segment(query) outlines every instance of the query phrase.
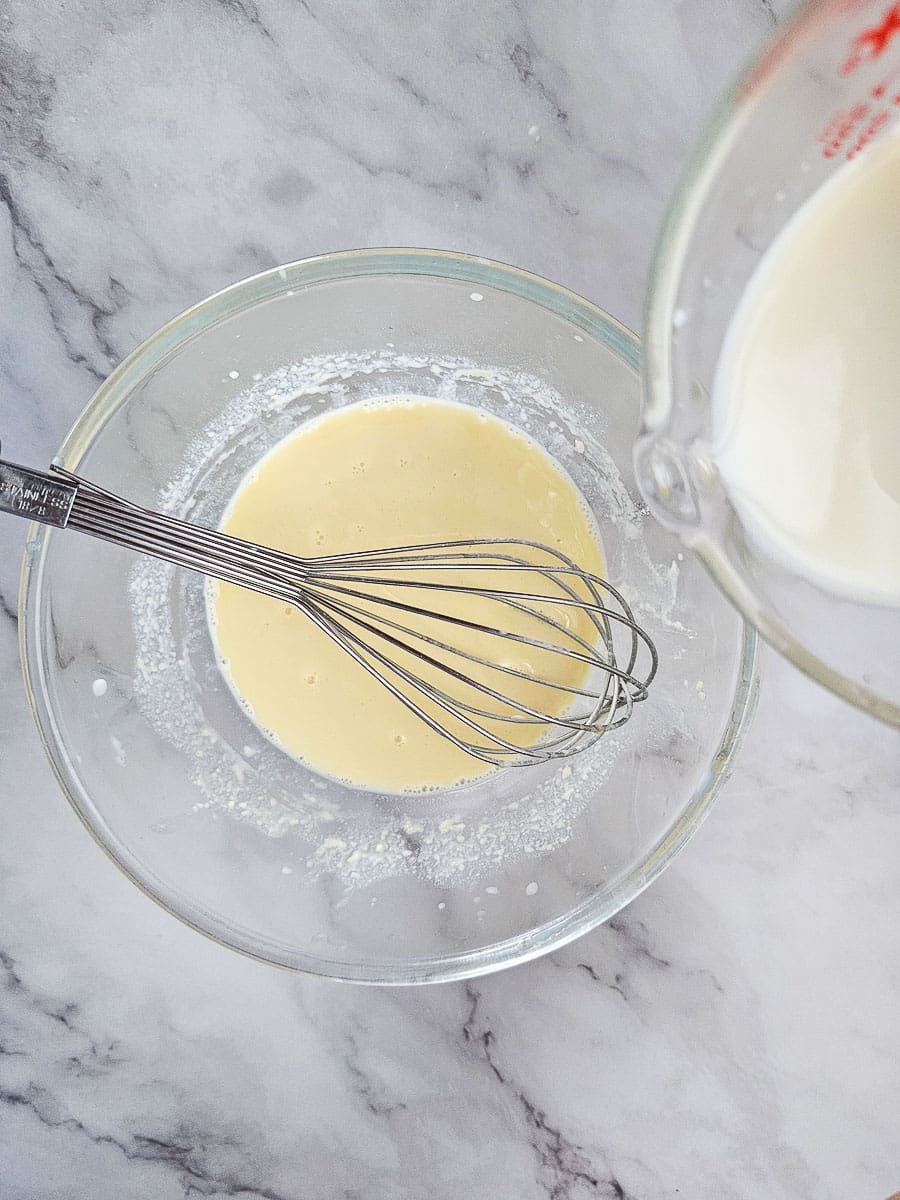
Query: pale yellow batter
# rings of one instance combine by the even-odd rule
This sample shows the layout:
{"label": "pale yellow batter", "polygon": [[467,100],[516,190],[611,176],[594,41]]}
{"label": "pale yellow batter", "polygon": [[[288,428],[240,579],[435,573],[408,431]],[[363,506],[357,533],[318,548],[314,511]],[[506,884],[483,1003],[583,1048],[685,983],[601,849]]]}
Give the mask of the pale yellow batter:
{"label": "pale yellow batter", "polygon": [[[463,406],[413,397],[399,397],[373,405],[354,405],[319,419],[273,448],[239,489],[222,526],[228,533],[302,556],[318,556],[373,548],[478,537],[521,537],[558,547],[582,567],[602,576],[603,560],[594,523],[571,481],[540,447],[498,419]],[[367,788],[398,791],[447,786],[482,776],[488,768],[427,727],[295,608],[243,589],[221,584],[212,591],[212,626],[233,687],[258,722],[283,748],[321,772]],[[557,716],[567,707],[564,693],[518,680],[506,688],[525,702]],[[495,602],[469,598],[454,610],[471,620],[498,623]],[[497,662],[498,642],[481,634],[455,632],[452,639]],[[585,680],[584,665],[553,657],[554,678],[577,687]],[[506,661],[541,674],[552,668],[545,663],[530,663],[520,647],[511,646]],[[585,618],[573,616],[578,632],[591,636]],[[523,619],[521,630],[541,634]]]}

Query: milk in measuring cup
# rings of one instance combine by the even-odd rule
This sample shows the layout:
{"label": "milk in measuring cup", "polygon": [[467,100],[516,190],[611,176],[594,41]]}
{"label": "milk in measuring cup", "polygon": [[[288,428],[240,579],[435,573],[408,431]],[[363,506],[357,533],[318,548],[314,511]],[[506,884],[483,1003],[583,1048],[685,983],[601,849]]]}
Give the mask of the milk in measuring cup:
{"label": "milk in measuring cup", "polygon": [[879,602],[900,603],[900,133],[892,131],[841,170],[802,207],[765,254],[747,288],[726,337],[715,380],[713,406],[715,454],[725,486],[749,536],[774,557],[806,577],[838,593]]}

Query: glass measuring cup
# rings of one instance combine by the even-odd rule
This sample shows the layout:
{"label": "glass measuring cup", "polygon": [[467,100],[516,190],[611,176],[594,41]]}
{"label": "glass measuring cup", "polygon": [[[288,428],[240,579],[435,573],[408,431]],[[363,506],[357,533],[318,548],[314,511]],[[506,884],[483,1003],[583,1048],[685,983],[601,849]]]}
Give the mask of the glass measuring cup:
{"label": "glass measuring cup", "polygon": [[752,542],[730,503],[711,454],[711,390],[723,340],[749,278],[773,240],[801,206],[841,167],[900,119],[900,4],[882,0],[811,0],[801,6],[736,85],[707,130],[689,164],[668,215],[657,252],[646,315],[644,351],[645,414],[635,450],[636,477],[653,514],[697,553],[728,598],[774,647],[812,677],[863,710],[900,727],[900,610],[835,595],[777,562]]}

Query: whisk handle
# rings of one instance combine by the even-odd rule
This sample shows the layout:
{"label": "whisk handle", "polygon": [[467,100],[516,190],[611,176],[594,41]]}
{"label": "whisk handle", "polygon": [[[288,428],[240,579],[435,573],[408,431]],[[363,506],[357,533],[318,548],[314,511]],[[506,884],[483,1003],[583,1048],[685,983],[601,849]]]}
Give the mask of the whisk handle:
{"label": "whisk handle", "polygon": [[59,528],[66,528],[77,492],[77,487],[53,477],[0,459],[0,512],[5,512]]}

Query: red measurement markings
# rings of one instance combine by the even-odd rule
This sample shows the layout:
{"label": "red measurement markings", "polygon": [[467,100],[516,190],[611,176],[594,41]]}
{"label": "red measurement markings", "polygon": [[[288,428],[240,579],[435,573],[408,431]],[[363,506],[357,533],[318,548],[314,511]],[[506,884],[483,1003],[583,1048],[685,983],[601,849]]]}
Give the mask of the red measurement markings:
{"label": "red measurement markings", "polygon": [[847,110],[834,115],[820,134],[819,139],[823,144],[822,155],[827,158],[835,157],[871,114],[872,110],[868,103],[860,102]]}
{"label": "red measurement markings", "polygon": [[852,159],[870,142],[878,132],[890,119],[890,114],[888,110],[882,109],[873,116],[860,133],[856,141],[847,151],[847,160]]}
{"label": "red measurement markings", "polygon": [[880,57],[887,48],[894,37],[900,33],[900,3],[896,3],[887,10],[879,24],[861,32],[852,42],[848,56],[840,68],[841,74],[847,75],[853,72],[863,63]]}
{"label": "red measurement markings", "polygon": [[[892,109],[900,106],[900,93],[897,89],[897,83],[900,78],[900,66],[895,66],[870,88],[867,98],[834,115],[819,135],[823,157],[832,159],[845,151],[848,159],[854,158],[877,134],[890,121]],[[900,1],[891,5],[884,13],[879,23],[862,31],[851,41],[848,54],[840,68],[840,74],[847,76],[865,64],[879,60],[900,32]]]}

